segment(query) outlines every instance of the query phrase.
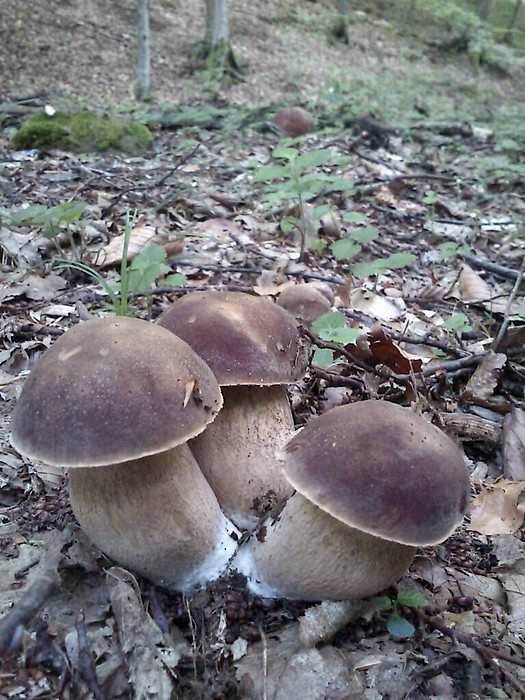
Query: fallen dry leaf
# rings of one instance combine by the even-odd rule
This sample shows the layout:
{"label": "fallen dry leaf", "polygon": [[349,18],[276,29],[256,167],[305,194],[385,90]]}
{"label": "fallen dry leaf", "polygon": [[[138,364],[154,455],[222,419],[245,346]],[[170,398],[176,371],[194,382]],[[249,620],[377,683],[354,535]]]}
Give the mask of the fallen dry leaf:
{"label": "fallen dry leaf", "polygon": [[525,487],[525,481],[517,482],[503,480],[483,490],[475,499],[471,511],[471,521],[468,529],[487,535],[511,534],[517,531],[523,524],[525,517],[525,503],[518,503],[518,499]]}
{"label": "fallen dry leaf", "polygon": [[[129,240],[127,255],[127,260],[130,261],[151,244],[155,244],[163,246],[166,250],[169,256],[173,256],[181,253],[184,247],[182,239],[176,236],[159,233],[157,227],[147,224],[139,224],[134,227]],[[111,240],[105,248],[100,251],[100,260],[97,261],[99,267],[104,268],[120,264],[123,252],[125,234],[121,234]]]}
{"label": "fallen dry leaf", "polygon": [[504,464],[503,471],[506,478],[513,481],[525,481],[525,410],[514,407],[510,413],[506,415],[503,424],[503,456]]}
{"label": "fallen dry leaf", "polygon": [[168,633],[163,633],[143,607],[139,585],[131,573],[120,567],[112,567],[107,572],[108,576],[107,580],[110,593],[110,598],[122,649],[128,660],[129,680],[134,689],[134,697],[144,699],[171,698],[173,673],[183,653],[188,653],[190,646],[181,647],[181,642],[175,643]]}
{"label": "fallen dry leaf", "polygon": [[503,367],[506,363],[507,359],[506,355],[502,353],[495,353],[491,351],[485,355],[467,384],[461,396],[461,401],[475,403],[480,401],[486,401],[491,397],[498,382]]}

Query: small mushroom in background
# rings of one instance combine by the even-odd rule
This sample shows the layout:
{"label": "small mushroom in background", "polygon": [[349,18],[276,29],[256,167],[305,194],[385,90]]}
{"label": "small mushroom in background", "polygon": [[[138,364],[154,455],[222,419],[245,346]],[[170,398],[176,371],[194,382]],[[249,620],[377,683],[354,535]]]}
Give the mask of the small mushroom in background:
{"label": "small mushroom in background", "polygon": [[315,122],[311,114],[302,107],[295,106],[288,108],[284,108],[278,111],[274,117],[274,124],[279,130],[283,136],[290,137],[298,137],[315,131]]}
{"label": "small mushroom in background", "polygon": [[186,591],[221,575],[235,549],[234,527],[224,516],[214,494],[192,455],[186,441],[205,429],[222,407],[221,391],[211,371],[186,343],[162,328],[135,318],[102,318],[82,323],[61,336],[43,355],[25,383],[12,417],[12,444],[22,454],[49,464],[69,468],[69,487],[73,510],[83,530],[102,551],[123,565],[165,587]]}
{"label": "small mushroom in background", "polygon": [[191,450],[215,493],[224,512],[238,527],[251,529],[260,519],[254,507],[254,499],[258,499],[263,507],[267,494],[278,500],[289,497],[293,489],[285,477],[275,454],[288,440],[295,429],[285,386],[299,378],[305,373],[308,356],[295,320],[285,311],[267,299],[238,292],[192,292],[175,301],[156,321],[186,341],[214,372],[224,395],[224,407],[214,423],[190,443]]}
{"label": "small mushroom in background", "polygon": [[401,577],[410,566],[417,547],[437,544],[447,538],[461,522],[469,500],[470,486],[469,474],[459,449],[444,433],[409,410],[384,401],[366,401],[334,408],[314,419],[288,442],[283,453],[283,470],[296,492],[287,502],[277,520],[240,549],[232,565],[247,576],[251,589],[260,596],[310,600],[340,600],[364,597],[377,593]]}
{"label": "small mushroom in background", "polygon": [[318,287],[315,283],[308,283],[286,286],[281,292],[277,300],[277,304],[286,310],[299,321],[309,327],[313,321],[322,315],[330,311],[333,303],[333,294],[331,299],[322,291]]}

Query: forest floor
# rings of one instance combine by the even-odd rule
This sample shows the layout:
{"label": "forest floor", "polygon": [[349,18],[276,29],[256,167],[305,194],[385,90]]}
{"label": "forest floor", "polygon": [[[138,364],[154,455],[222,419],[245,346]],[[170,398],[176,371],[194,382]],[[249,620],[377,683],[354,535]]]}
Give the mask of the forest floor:
{"label": "forest floor", "polygon": [[[0,595],[0,698],[179,698],[272,700],[525,698],[525,342],[524,261],[525,179],[521,99],[525,76],[474,68],[463,56],[444,57],[436,49],[438,30],[423,44],[416,30],[397,32],[398,17],[356,11],[351,26],[355,39],[349,46],[326,39],[332,17],[323,3],[256,3],[232,1],[232,42],[245,68],[243,81],[222,85],[199,73],[190,46],[204,34],[200,4],[155,3],[152,9],[154,101],[148,112],[174,110],[180,128],[155,130],[151,152],[141,157],[14,149],[9,141],[17,122],[10,116],[0,137],[0,238],[2,287],[0,291]],[[410,406],[450,434],[461,446],[472,475],[472,502],[465,523],[443,544],[419,551],[407,575],[380,598],[356,604],[267,601],[250,593],[242,576],[234,573],[189,596],[169,593],[125,571],[92,546],[75,523],[63,473],[22,457],[9,445],[10,417],[24,380],[43,352],[69,327],[88,317],[109,314],[107,291],[90,276],[56,262],[82,261],[115,285],[127,214],[138,211],[131,240],[132,258],[153,241],[162,248],[179,286],[171,287],[158,263],[148,260],[155,281],[131,296],[130,313],[152,321],[179,295],[201,289],[242,290],[276,299],[287,285],[313,281],[329,286],[334,303],[331,314],[312,328],[317,349],[305,378],[289,388],[297,427],[336,405],[372,398]],[[134,13],[125,2],[33,3],[31,20],[16,0],[5,0],[1,6],[0,100],[36,108],[80,98],[84,105],[132,108]],[[279,136],[270,124],[277,105],[301,103],[310,108],[319,128],[278,156]],[[294,158],[295,148],[306,157],[282,176],[260,177],[261,168]],[[282,233],[292,216],[305,237]],[[41,205],[24,219],[21,207]],[[64,203],[80,205],[72,218]]]}

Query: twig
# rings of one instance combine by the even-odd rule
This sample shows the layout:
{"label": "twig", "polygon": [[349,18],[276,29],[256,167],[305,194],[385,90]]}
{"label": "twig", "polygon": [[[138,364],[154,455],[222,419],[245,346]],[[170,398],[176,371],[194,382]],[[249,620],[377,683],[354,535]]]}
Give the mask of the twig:
{"label": "twig", "polygon": [[68,526],[58,535],[53,547],[46,553],[42,559],[41,565],[43,572],[35,576],[34,580],[29,584],[27,590],[15,604],[13,608],[0,619],[0,656],[16,647],[16,641],[21,637],[20,633],[29,623],[52,593],[59,583],[58,567],[62,558],[62,548],[71,537],[72,527]]}
{"label": "twig", "polygon": [[[415,376],[429,377],[441,371],[446,372],[450,372],[479,364],[481,360],[489,353],[485,352],[477,355],[468,356],[431,365],[427,365],[422,371],[418,372]],[[411,378],[412,374],[391,374],[392,378],[397,380],[404,381]]]}
{"label": "twig", "polygon": [[[505,279],[517,280],[520,276],[520,272],[510,268],[493,263],[487,260],[482,260],[468,254],[460,254],[459,257],[469,263],[479,268],[493,273]],[[522,275],[520,285],[523,281],[523,277]]]}
{"label": "twig", "polygon": [[525,270],[525,255],[522,260],[521,267],[510,295],[507,302],[504,314],[504,319],[497,335],[492,344],[492,350],[496,352],[507,330],[510,321],[511,307],[517,295],[524,278]]}
{"label": "twig", "polygon": [[78,670],[85,681],[95,700],[105,700],[105,693],[102,691],[98,682],[94,657],[90,649],[83,615],[81,614],[75,625],[79,644],[78,659],[79,666]]}
{"label": "twig", "polygon": [[323,379],[329,382],[331,386],[336,386],[352,388],[363,389],[363,383],[361,380],[329,372],[313,365],[312,370],[316,378]]}
{"label": "twig", "polygon": [[[493,663],[495,660],[502,661],[525,668],[525,660],[517,656],[513,656],[487,646],[475,640],[469,635],[448,626],[440,619],[434,616],[428,615],[419,609],[418,614],[421,621],[428,626],[440,632],[451,639],[454,642],[458,642],[473,649],[489,663]],[[497,666],[508,681],[525,697],[525,687],[521,683],[498,663]]]}
{"label": "twig", "polygon": [[55,589],[59,582],[59,577],[57,571],[51,569],[40,576],[29,586],[27,591],[11,610],[0,619],[0,657],[16,648],[20,633],[36,614]]}

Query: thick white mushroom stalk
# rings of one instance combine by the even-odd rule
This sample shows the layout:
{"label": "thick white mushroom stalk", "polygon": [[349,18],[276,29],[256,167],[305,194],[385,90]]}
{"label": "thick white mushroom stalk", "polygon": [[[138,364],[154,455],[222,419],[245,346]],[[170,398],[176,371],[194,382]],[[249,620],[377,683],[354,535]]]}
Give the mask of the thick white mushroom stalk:
{"label": "thick white mushroom stalk", "polygon": [[241,549],[231,565],[247,577],[249,587],[255,594],[270,598],[282,598],[308,600],[341,600],[365,597],[376,593],[392,584],[404,574],[412,562],[416,548],[384,540],[352,528],[326,513],[299,494],[294,494],[286,505],[276,523],[268,526],[261,540],[254,538]]}
{"label": "thick white mushroom stalk", "polygon": [[287,480],[282,469],[282,465],[275,456],[276,449],[282,449],[294,432],[293,419],[285,387],[281,385],[263,387],[253,386],[223,387],[224,405],[214,422],[203,432],[189,443],[193,454],[225,513],[238,527],[250,530],[257,525],[264,510],[284,501],[293,493],[293,488]]}
{"label": "thick white mushroom stalk", "polygon": [[165,588],[190,593],[193,589],[219,577],[223,573],[235,551],[239,534],[234,525],[223,515],[216,498],[194,459],[187,445],[183,444],[165,452],[116,465],[71,470],[69,484],[72,507],[79,523],[88,536],[104,553],[124,566]]}

